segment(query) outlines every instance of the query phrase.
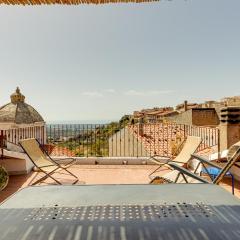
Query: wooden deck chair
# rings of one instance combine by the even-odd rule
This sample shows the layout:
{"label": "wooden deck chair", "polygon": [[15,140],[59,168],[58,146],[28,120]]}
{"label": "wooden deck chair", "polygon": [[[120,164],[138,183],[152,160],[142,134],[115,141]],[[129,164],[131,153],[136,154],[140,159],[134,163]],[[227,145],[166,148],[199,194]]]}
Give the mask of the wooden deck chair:
{"label": "wooden deck chair", "polygon": [[189,162],[189,161],[192,157],[191,155],[196,151],[200,144],[201,144],[202,140],[200,137],[190,136],[188,136],[182,150],[181,151],[175,159],[163,159],[163,157],[155,155],[151,157],[150,158],[149,160],[159,165],[154,171],[149,174],[150,179],[151,177],[154,173],[155,173],[163,166],[169,163],[169,162],[173,162],[179,165],[179,166],[183,166]]}
{"label": "wooden deck chair", "polygon": [[71,166],[76,163],[76,160],[72,158],[68,158],[62,159],[60,160],[70,160],[67,164],[63,166],[58,163],[58,162],[54,160],[41,148],[40,143],[34,138],[29,139],[21,140],[19,143],[22,148],[32,162],[39,171],[45,174],[43,177],[31,184],[31,185],[35,185],[39,183],[48,178],[50,178],[56,182],[57,184],[62,185],[61,182],[52,176],[53,174],[62,170],[66,172],[73,177],[74,177],[75,181],[71,184],[74,184],[78,182],[78,177],[76,176],[67,169]]}
{"label": "wooden deck chair", "polygon": [[219,184],[225,175],[231,168],[234,164],[235,165],[239,166],[236,162],[240,160],[240,141],[230,147],[228,156],[227,160],[228,160],[225,166],[220,166],[199,156],[194,154],[192,155],[193,157],[198,159],[205,169],[207,165],[212,166],[217,168],[220,169],[220,173],[218,175],[215,179],[211,179],[210,173],[209,175],[210,181],[209,181],[202,177],[197,175],[195,172],[191,172],[185,168],[182,167],[175,163],[171,162],[167,163],[169,164],[169,166],[174,170],[170,172],[160,177],[160,176],[155,177],[150,183],[153,184],[174,183],[208,183]]}

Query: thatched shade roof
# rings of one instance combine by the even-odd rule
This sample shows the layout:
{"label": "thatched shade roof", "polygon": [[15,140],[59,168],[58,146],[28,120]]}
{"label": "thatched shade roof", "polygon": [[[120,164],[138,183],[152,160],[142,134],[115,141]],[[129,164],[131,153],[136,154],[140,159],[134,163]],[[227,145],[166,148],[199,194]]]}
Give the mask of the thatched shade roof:
{"label": "thatched shade roof", "polygon": [[86,4],[98,4],[117,3],[137,3],[148,2],[152,2],[161,1],[159,0],[0,0],[0,6],[1,4],[14,5],[38,5],[57,4],[71,5]]}

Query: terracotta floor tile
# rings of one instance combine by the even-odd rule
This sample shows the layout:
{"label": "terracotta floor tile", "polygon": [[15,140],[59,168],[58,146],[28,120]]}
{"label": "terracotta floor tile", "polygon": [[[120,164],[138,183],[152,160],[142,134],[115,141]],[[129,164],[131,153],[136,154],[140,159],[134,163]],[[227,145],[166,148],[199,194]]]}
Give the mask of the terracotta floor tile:
{"label": "terracotta floor tile", "polygon": [[[78,184],[148,184],[150,180],[148,176],[156,167],[151,165],[87,165],[77,165],[70,168],[72,173],[78,176],[79,180]],[[0,192],[0,203],[20,189],[28,186],[37,179],[42,176],[42,173],[36,172],[32,172],[27,175],[15,176],[11,176],[8,185],[4,190]],[[61,181],[63,185],[64,184],[71,184],[74,179],[70,176],[65,174],[57,173],[54,177]],[[225,179],[221,185],[223,187],[228,191],[231,192],[231,183],[230,179]],[[240,183],[235,181],[235,196],[240,197]],[[53,180],[47,179],[40,185],[54,184]],[[166,173],[166,168],[160,172],[160,175]]]}

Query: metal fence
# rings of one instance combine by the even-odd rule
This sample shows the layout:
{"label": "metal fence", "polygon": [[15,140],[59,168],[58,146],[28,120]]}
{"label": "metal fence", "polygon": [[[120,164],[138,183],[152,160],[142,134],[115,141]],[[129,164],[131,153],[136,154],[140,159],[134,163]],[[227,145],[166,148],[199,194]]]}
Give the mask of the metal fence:
{"label": "metal fence", "polygon": [[[184,141],[187,136],[198,136],[202,138],[202,143],[198,150],[203,150],[207,148],[219,145],[219,130],[216,128],[191,126],[180,124],[132,124],[124,126],[117,124],[85,124],[63,125],[48,125],[47,132],[48,146],[51,148],[47,150],[54,155],[63,155],[85,157],[98,157],[102,156],[115,157],[137,157],[150,156],[156,154],[158,155],[172,157]],[[52,150],[51,146],[56,146]]]}
{"label": "metal fence", "polygon": [[[109,139],[121,130],[121,126],[117,124],[63,124],[65,125],[60,124],[56,125],[47,125],[47,137],[48,143],[47,148],[48,152],[54,155],[63,155],[83,157],[89,157],[93,156],[96,157],[105,156],[109,156]],[[52,146],[56,146],[53,149]]]}
{"label": "metal fence", "polygon": [[183,143],[187,136],[199,136],[204,140],[198,150],[201,150],[215,146],[219,146],[219,130],[216,128],[191,126],[180,124],[132,124],[124,126],[116,123],[109,124],[66,124],[48,125],[46,127],[33,127],[5,130],[0,130],[0,139],[4,139],[17,145],[20,139],[35,137],[42,143],[49,154],[57,156],[95,157],[139,157],[155,155],[155,154],[163,156],[171,157],[176,154],[177,150]]}
{"label": "metal fence", "polygon": [[220,137],[219,130],[218,128],[208,127],[201,127],[195,126],[185,125],[185,132],[186,136],[196,136],[201,137],[202,141],[202,143],[199,148],[198,151],[203,150],[209,147],[217,146],[218,148],[218,153],[220,150]]}

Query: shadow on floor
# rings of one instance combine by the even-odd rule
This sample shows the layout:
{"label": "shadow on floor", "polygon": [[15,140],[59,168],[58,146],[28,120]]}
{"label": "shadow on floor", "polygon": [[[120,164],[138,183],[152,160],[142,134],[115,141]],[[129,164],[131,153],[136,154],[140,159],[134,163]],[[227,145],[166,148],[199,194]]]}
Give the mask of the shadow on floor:
{"label": "shadow on floor", "polygon": [[[100,184],[98,183],[105,184],[139,184],[137,183],[145,184],[149,183],[148,174],[153,169],[147,169],[143,172],[136,172],[136,169],[132,169],[132,171],[121,169],[114,168],[109,169],[105,169],[98,167],[92,167],[90,168],[84,167],[72,169],[74,173],[78,176],[80,180],[78,184]],[[29,186],[33,181],[37,180],[37,178],[41,177],[41,173],[33,172],[26,175],[10,176],[8,186],[4,190],[0,192],[0,202],[2,202],[20,189]],[[219,185],[231,193],[232,191],[231,182],[231,178],[225,178]],[[64,184],[71,184],[71,179],[66,176],[59,174],[56,178],[60,180]],[[240,198],[240,182],[235,181],[235,196]],[[55,183],[48,179],[40,185],[51,185]],[[135,178],[137,175],[137,179]]]}

